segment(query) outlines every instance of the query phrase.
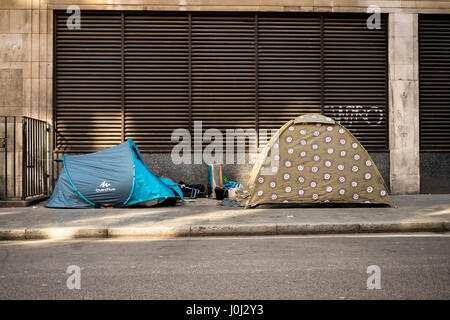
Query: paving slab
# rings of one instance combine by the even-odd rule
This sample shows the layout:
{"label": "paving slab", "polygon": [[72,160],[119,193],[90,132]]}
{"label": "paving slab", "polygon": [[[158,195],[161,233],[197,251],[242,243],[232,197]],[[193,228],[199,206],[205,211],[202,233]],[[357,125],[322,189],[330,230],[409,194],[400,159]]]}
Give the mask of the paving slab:
{"label": "paving slab", "polygon": [[293,207],[260,207],[248,209],[221,206],[220,201],[202,198],[191,202],[184,202],[171,207],[135,208],[118,208],[60,209],[46,208],[44,203],[24,208],[0,208],[0,239],[10,238],[45,239],[55,237],[66,238],[95,237],[164,237],[218,235],[253,235],[328,233],[384,232],[429,231],[446,231],[450,226],[450,195],[420,195],[392,196],[395,205],[391,207],[352,207],[348,206],[330,207],[305,206]]}

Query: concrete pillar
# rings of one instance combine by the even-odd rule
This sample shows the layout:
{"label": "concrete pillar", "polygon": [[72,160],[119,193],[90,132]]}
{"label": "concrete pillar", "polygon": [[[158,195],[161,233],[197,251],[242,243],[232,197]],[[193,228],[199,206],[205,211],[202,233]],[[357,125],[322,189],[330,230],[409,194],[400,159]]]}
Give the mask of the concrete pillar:
{"label": "concrete pillar", "polygon": [[390,152],[390,185],[392,194],[412,194],[420,192],[419,155],[419,110],[418,77],[418,14],[391,13],[389,17],[389,130]]}

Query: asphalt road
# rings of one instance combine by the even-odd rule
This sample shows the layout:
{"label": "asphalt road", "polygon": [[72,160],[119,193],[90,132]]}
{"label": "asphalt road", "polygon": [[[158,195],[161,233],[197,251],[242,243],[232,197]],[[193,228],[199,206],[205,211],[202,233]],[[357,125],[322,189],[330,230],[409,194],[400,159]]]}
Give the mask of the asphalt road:
{"label": "asphalt road", "polygon": [[[369,235],[335,236],[208,238],[161,240],[100,240],[0,242],[0,299],[450,299],[450,234],[401,234],[395,235]],[[70,264],[81,267],[81,289],[68,290],[66,283],[69,276],[65,271]],[[381,289],[367,290],[367,267],[371,265],[378,265],[381,271]]]}

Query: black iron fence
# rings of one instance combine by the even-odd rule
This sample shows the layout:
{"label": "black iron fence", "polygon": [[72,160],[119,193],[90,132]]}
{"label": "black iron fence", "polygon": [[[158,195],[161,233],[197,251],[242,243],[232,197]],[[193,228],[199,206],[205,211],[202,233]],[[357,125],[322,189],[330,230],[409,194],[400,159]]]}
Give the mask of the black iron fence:
{"label": "black iron fence", "polygon": [[35,199],[48,196],[49,192],[49,183],[48,183],[51,153],[49,153],[50,136],[49,133],[50,128],[47,122],[27,117],[19,116],[0,116],[0,166],[3,170],[0,174],[0,200],[24,200]]}

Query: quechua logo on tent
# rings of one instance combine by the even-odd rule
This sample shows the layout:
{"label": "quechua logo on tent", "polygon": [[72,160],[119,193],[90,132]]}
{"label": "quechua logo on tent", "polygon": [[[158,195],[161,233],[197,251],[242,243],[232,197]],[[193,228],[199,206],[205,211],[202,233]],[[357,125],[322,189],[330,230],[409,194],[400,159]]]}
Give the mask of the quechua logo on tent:
{"label": "quechua logo on tent", "polygon": [[114,191],[117,189],[115,188],[110,188],[111,184],[105,181],[104,181],[98,186],[101,188],[97,188],[96,191],[97,192],[109,192]]}
{"label": "quechua logo on tent", "polygon": [[106,188],[110,186],[110,184],[105,181],[103,181],[99,186],[103,188]]}

